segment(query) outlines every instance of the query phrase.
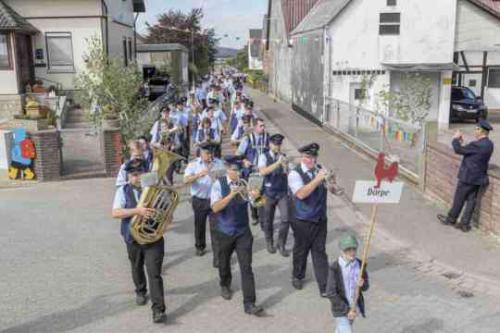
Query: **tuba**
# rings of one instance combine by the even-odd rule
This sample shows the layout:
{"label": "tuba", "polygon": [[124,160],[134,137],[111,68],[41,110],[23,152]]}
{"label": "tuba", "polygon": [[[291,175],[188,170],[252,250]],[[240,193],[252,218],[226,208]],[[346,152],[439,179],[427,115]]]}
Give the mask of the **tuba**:
{"label": "tuba", "polygon": [[142,176],[141,181],[143,190],[138,203],[138,207],[143,207],[154,208],[156,211],[152,218],[148,218],[136,215],[131,219],[130,230],[132,236],[136,242],[143,245],[153,243],[162,238],[167,226],[172,222],[173,213],[179,202],[179,193],[172,187],[166,186],[164,179],[167,171],[172,164],[177,161],[183,159],[183,157],[165,149],[159,148],[153,148],[153,162],[152,171]]}

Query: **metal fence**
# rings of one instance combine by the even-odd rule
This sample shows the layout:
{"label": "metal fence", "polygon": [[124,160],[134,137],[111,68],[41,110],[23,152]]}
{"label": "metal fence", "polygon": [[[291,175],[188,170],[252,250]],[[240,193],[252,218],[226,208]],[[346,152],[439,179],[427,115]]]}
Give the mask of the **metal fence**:
{"label": "metal fence", "polygon": [[343,135],[348,137],[352,142],[364,149],[366,149],[373,153],[384,152],[399,157],[401,166],[416,177],[420,174],[420,170],[425,144],[425,137],[424,130],[418,126],[401,121],[370,110],[335,99],[328,98],[325,113],[322,120],[323,126],[339,132]]}

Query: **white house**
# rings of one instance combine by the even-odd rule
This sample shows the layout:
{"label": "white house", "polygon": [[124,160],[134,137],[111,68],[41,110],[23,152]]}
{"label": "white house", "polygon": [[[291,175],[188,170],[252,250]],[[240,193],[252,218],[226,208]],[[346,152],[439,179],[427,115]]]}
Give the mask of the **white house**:
{"label": "white house", "polygon": [[[499,93],[496,87],[488,87],[487,73],[491,75],[490,85],[498,84],[496,68],[491,66],[498,63],[500,25],[497,16],[488,4],[491,0],[320,0],[293,32],[294,50],[292,85],[297,91],[293,92],[293,103],[317,117],[315,110],[323,98],[327,107],[327,99],[332,98],[354,105],[360,97],[363,77],[374,76],[373,84],[367,93],[366,107],[375,108],[377,92],[383,89],[398,90],[402,73],[409,72],[418,72],[431,79],[432,85],[432,106],[428,120],[438,120],[444,127],[448,125],[451,86],[454,72],[460,69],[456,54],[462,51],[473,65],[477,65],[477,53],[481,59],[486,50],[489,56],[486,63],[479,62],[486,102],[491,107],[498,107]],[[301,66],[307,63],[318,63],[322,68],[323,76],[315,75],[316,84],[303,85],[302,88],[310,91],[301,91],[299,82],[293,82],[293,77],[304,78],[311,70],[312,66]],[[307,98],[307,94],[316,94],[315,98]],[[477,75],[477,70],[469,74]]]}
{"label": "white house", "polygon": [[84,66],[84,55],[87,50],[86,39],[95,36],[101,39],[106,50],[110,56],[121,58],[125,66],[135,58],[135,24],[138,13],[145,12],[144,0],[0,0],[0,118],[9,117],[14,113],[19,113],[21,106],[21,96],[25,91],[26,85],[35,80],[41,80],[45,86],[53,85],[62,90],[70,91],[74,89],[74,77]]}

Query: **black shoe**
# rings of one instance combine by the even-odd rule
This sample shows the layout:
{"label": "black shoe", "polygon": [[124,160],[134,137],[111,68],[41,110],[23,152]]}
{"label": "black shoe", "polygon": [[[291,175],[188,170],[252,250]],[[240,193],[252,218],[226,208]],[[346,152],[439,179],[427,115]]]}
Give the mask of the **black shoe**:
{"label": "black shoe", "polygon": [[302,289],[303,285],[302,281],[301,279],[293,278],[292,280],[292,284],[295,289],[300,290]]}
{"label": "black shoe", "polygon": [[245,313],[249,314],[250,315],[255,315],[257,316],[263,312],[263,308],[260,306],[256,306],[256,305],[252,303],[253,304],[245,305],[245,310],[244,308]]}
{"label": "black shoe", "polygon": [[147,295],[137,294],[136,295],[136,305],[141,306],[146,305],[148,300],[147,297]]}
{"label": "black shoe", "polygon": [[285,245],[281,244],[282,245],[278,245],[278,250],[280,254],[284,257],[289,257],[290,254],[288,250],[286,250]]}
{"label": "black shoe", "polygon": [[221,296],[226,300],[230,300],[232,297],[232,290],[228,287],[221,287]]}
{"label": "black shoe", "polygon": [[467,224],[460,223],[455,225],[455,228],[460,230],[464,232],[469,232],[471,230],[471,226]]}
{"label": "black shoe", "polygon": [[272,254],[276,253],[276,249],[273,244],[272,241],[268,241],[267,244],[267,251],[271,254]]}
{"label": "black shoe", "polygon": [[455,221],[454,221],[450,218],[449,217],[442,214],[438,214],[437,217],[440,222],[445,225],[455,225]]}
{"label": "black shoe", "polygon": [[165,323],[167,318],[166,314],[163,312],[153,312],[153,323]]}
{"label": "black shoe", "polygon": [[203,256],[206,252],[204,249],[196,249],[196,256]]}
{"label": "black shoe", "polygon": [[259,221],[257,217],[253,217],[252,220],[252,225],[256,225],[259,224]]}

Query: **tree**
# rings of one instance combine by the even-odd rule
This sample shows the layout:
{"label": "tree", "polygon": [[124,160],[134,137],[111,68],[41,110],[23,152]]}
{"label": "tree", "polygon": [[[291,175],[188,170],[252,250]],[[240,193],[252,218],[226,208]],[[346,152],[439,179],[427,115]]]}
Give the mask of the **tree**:
{"label": "tree", "polygon": [[248,65],[249,67],[248,60],[248,49],[246,45],[245,47],[238,51],[238,52],[235,57],[229,60],[228,64],[235,67],[240,70],[244,72],[248,70]]}
{"label": "tree", "polygon": [[217,50],[218,39],[216,38],[214,29],[207,29],[203,30],[201,26],[201,21],[203,17],[203,10],[200,8],[195,8],[188,13],[184,13],[179,10],[171,10],[158,16],[158,23],[151,25],[147,25],[148,32],[146,38],[146,43],[178,43],[183,45],[190,50],[189,57],[191,77],[201,74],[207,74],[214,63]]}
{"label": "tree", "polygon": [[381,90],[378,94],[379,105],[391,116],[411,123],[422,127],[430,111],[432,94],[432,83],[430,78],[419,73],[404,73],[401,77],[400,87],[399,91]]}
{"label": "tree", "polygon": [[148,103],[147,99],[142,98],[139,93],[142,82],[142,77],[134,63],[124,67],[121,59],[108,58],[99,37],[95,36],[87,40],[87,52],[84,56],[85,62],[85,69],[76,76],[76,86],[78,90],[78,98],[82,105],[90,114],[97,128],[101,128],[104,120],[119,120],[119,125],[124,143],[145,133],[151,125],[140,120]]}

